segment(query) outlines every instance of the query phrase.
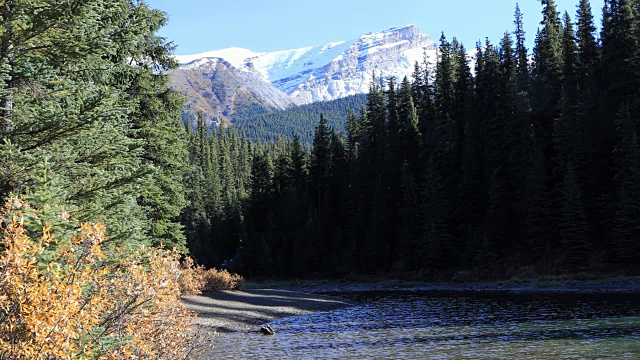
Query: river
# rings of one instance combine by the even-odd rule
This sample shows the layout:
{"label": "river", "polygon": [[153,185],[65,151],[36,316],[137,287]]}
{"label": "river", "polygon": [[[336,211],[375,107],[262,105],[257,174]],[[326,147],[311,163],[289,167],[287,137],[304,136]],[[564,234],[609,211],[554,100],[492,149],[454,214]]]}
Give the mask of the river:
{"label": "river", "polygon": [[269,323],[277,331],[275,336],[265,336],[258,333],[230,333],[215,338],[215,347],[206,357],[213,359],[225,358],[242,359],[266,358],[271,359],[325,358],[340,359],[400,358],[407,359],[476,359],[480,358],[501,359],[603,359],[640,359],[640,294],[545,294],[497,292],[493,293],[429,292],[362,292],[334,294],[357,301],[358,305],[336,310],[286,318]]}

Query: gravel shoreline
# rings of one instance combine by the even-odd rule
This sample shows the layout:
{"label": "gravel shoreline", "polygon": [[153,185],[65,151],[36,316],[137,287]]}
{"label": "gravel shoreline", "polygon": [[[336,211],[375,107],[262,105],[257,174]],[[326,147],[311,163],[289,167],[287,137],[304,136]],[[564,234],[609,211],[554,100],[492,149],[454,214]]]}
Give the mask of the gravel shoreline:
{"label": "gravel shoreline", "polygon": [[182,301],[189,310],[196,312],[198,316],[195,320],[195,325],[201,325],[217,333],[259,331],[259,325],[284,317],[306,314],[322,311],[326,311],[354,305],[352,301],[336,297],[278,289],[248,289],[244,291],[230,291],[212,292],[194,296],[184,296]]}
{"label": "gravel shoreline", "polygon": [[[280,318],[336,309],[356,305],[353,301],[339,297],[340,293],[379,291],[412,291],[427,292],[431,291],[474,292],[548,293],[640,293],[640,278],[636,277],[603,279],[599,280],[521,281],[461,283],[446,282],[442,283],[432,283],[389,280],[370,282],[332,281],[275,281],[259,283],[248,283],[246,291],[231,291],[211,292],[196,296],[185,296],[182,301],[188,309],[198,314],[194,324],[202,326],[207,330],[218,333],[258,331],[260,325],[273,321]],[[339,295],[329,296],[323,294]]]}

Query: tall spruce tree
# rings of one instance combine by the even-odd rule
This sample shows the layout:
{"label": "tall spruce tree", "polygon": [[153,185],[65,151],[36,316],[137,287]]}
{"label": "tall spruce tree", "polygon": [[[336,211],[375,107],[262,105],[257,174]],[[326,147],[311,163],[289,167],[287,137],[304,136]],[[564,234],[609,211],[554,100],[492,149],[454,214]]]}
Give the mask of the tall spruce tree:
{"label": "tall spruce tree", "polygon": [[523,15],[518,4],[516,4],[515,17],[514,23],[515,27],[515,57],[516,61],[518,90],[520,109],[522,111],[530,111],[529,97],[531,78],[530,80],[529,63],[528,50],[526,46],[526,34],[524,30]]}
{"label": "tall spruce tree", "polygon": [[442,178],[434,161],[430,158],[426,166],[424,183],[422,191],[420,210],[420,221],[422,225],[422,236],[419,240],[417,247],[418,253],[417,263],[419,268],[434,270],[441,270],[447,267],[448,263],[447,261],[451,244],[449,234],[448,227],[446,223],[446,215],[447,203]]}
{"label": "tall spruce tree", "polygon": [[617,170],[615,177],[617,188],[617,201],[614,220],[614,225],[611,236],[611,245],[613,260],[619,264],[630,265],[636,265],[640,255],[640,245],[637,240],[640,233],[640,152],[633,122],[628,106],[623,106],[618,116],[617,127],[620,139],[615,149]]}
{"label": "tall spruce tree", "polygon": [[594,23],[594,19],[589,0],[581,0],[577,12],[577,28],[576,35],[578,50],[578,68],[579,84],[581,91],[583,103],[587,103],[591,100],[595,100],[593,92],[597,84],[597,75],[599,59],[599,51],[595,36],[596,29]]}
{"label": "tall spruce tree", "polygon": [[526,181],[524,187],[525,194],[524,197],[526,214],[523,223],[523,227],[524,245],[521,249],[520,258],[525,265],[540,264],[541,270],[545,272],[552,270],[551,268],[545,265],[545,257],[550,256],[550,252],[552,227],[549,215],[549,195],[546,188],[546,175],[544,154],[538,142],[535,130],[531,128],[530,133],[527,139],[526,150]]}
{"label": "tall spruce tree", "polygon": [[453,60],[455,70],[454,75],[453,94],[455,101],[455,109],[453,113],[455,132],[455,139],[454,166],[457,170],[461,161],[465,138],[464,129],[467,119],[472,116],[473,110],[473,80],[469,63],[467,56],[467,52],[464,46],[455,42]]}
{"label": "tall spruce tree", "polygon": [[581,193],[577,182],[573,165],[569,161],[567,168],[564,183],[562,214],[561,220],[559,225],[562,238],[562,243],[563,265],[566,270],[573,272],[587,269],[590,242],[589,239],[589,231],[583,206]]}
{"label": "tall spruce tree", "polygon": [[415,179],[410,169],[409,163],[405,162],[402,169],[402,203],[400,211],[400,216],[401,222],[397,249],[395,253],[395,262],[400,264],[402,269],[412,269],[416,267],[414,255],[416,252],[420,234],[419,217],[419,193]]}
{"label": "tall spruce tree", "polygon": [[418,128],[424,138],[427,133],[432,129],[434,113],[433,95],[433,86],[432,75],[430,69],[430,65],[426,53],[424,55],[422,65],[416,62],[412,76],[413,80],[412,85],[412,94],[415,104],[419,120],[419,124]]}
{"label": "tall spruce tree", "polygon": [[[520,196],[518,185],[519,176],[517,172],[520,164],[519,159],[521,152],[518,147],[521,143],[521,136],[522,130],[520,124],[522,120],[518,113],[517,74],[516,61],[512,38],[509,33],[505,33],[498,50],[497,58],[498,64],[486,62],[484,71],[493,70],[497,72],[493,76],[497,80],[493,90],[496,101],[495,105],[495,113],[487,121],[488,134],[487,149],[487,170],[489,188],[485,227],[486,240],[483,255],[486,259],[487,254],[497,255],[502,261],[512,251],[517,243],[519,224],[519,206],[515,203]],[[493,268],[496,264],[485,264],[485,267]],[[489,55],[486,59],[493,58]]]}
{"label": "tall spruce tree", "polygon": [[403,80],[402,85],[399,91],[399,100],[398,104],[399,108],[400,135],[402,147],[401,152],[411,171],[414,175],[419,174],[421,169],[417,169],[420,167],[419,161],[422,148],[422,135],[419,129],[419,120],[411,90],[411,86],[406,76]]}
{"label": "tall spruce tree", "polygon": [[439,120],[447,120],[451,118],[453,114],[454,106],[453,81],[453,58],[452,45],[447,39],[443,32],[440,38],[438,60],[436,67],[436,71],[434,83],[434,95],[436,111],[436,115]]}
{"label": "tall spruce tree", "polygon": [[[597,177],[593,162],[599,157],[597,148],[602,148],[598,141],[602,123],[598,114],[599,83],[600,77],[600,51],[596,42],[594,21],[589,0],[581,0],[577,12],[577,29],[576,33],[577,45],[577,85],[578,89],[577,126],[577,134],[581,137],[581,141],[578,145],[582,158],[577,160],[577,168],[578,178],[584,189],[585,208],[589,217],[594,218],[594,199],[597,192]],[[594,238],[604,238],[603,234],[595,233]]]}
{"label": "tall spruce tree", "polygon": [[568,13],[565,13],[564,20],[564,27],[562,43],[563,55],[561,113],[559,118],[555,121],[554,136],[555,145],[556,149],[557,165],[561,173],[565,173],[569,162],[576,164],[581,157],[578,155],[581,150],[577,147],[582,141],[575,139],[585,134],[578,133],[578,65],[578,50],[571,20]]}
{"label": "tall spruce tree", "polygon": [[639,41],[636,36],[638,25],[631,0],[606,0],[607,9],[603,19],[602,47],[604,78],[606,106],[615,113],[623,103],[633,104],[638,95],[638,89],[640,65],[639,59],[640,53]]}
{"label": "tall spruce tree", "polygon": [[388,243],[394,243],[393,239],[397,239],[397,232],[399,225],[399,215],[400,201],[402,193],[401,187],[402,181],[402,165],[405,158],[402,135],[402,128],[400,116],[401,109],[399,107],[399,92],[396,88],[396,82],[394,77],[389,78],[387,88],[385,92],[386,98],[386,111],[387,115],[386,124],[386,147],[384,151],[384,179],[386,191],[385,208],[385,226],[386,233],[384,237]]}
{"label": "tall spruce tree", "polygon": [[554,0],[542,0],[543,14],[542,26],[537,35],[533,52],[533,81],[532,104],[533,110],[532,119],[536,126],[541,145],[545,152],[545,157],[549,159],[553,156],[553,122],[559,115],[560,110],[559,103],[562,93],[562,25],[555,4]]}
{"label": "tall spruce tree", "polygon": [[331,156],[331,136],[332,130],[328,125],[322,113],[314,135],[314,145],[311,158],[310,177],[311,175],[310,191],[312,203],[318,208],[322,203],[323,199],[328,192],[329,188],[329,176]]}
{"label": "tall spruce tree", "polygon": [[173,47],[155,34],[166,21],[165,13],[151,9],[143,2],[93,0],[60,2],[45,0],[37,3],[13,1],[0,4],[3,31],[0,37],[0,62],[4,80],[0,85],[2,155],[1,196],[29,193],[38,208],[46,205],[38,202],[39,193],[46,190],[30,179],[39,178],[41,165],[46,161],[50,164],[50,175],[56,185],[55,205],[73,210],[80,220],[103,221],[107,224],[112,242],[129,243],[164,243],[184,250],[184,237],[176,218],[184,205],[181,174],[186,152],[178,121],[178,113],[182,105],[180,97],[168,89],[168,76],[165,71],[177,66],[170,54]]}

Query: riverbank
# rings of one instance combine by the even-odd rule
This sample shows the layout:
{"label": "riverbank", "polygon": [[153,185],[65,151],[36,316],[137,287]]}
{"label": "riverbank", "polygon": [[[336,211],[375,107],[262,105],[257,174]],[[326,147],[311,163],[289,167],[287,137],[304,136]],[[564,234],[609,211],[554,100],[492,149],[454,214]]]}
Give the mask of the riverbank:
{"label": "riverbank", "polygon": [[236,358],[297,359],[318,358],[347,359],[393,358],[404,359],[425,358],[467,359],[484,358],[509,359],[576,359],[581,358],[640,359],[640,304],[637,294],[593,294],[529,293],[517,294],[501,292],[417,293],[406,291],[394,291],[379,293],[340,293],[344,296],[356,299],[360,303],[352,307],[281,319],[269,323],[276,331],[276,336],[264,336],[256,331],[230,333],[211,338],[214,348],[203,354],[202,359]]}
{"label": "riverbank", "polygon": [[248,289],[244,291],[229,291],[211,292],[195,296],[183,296],[183,302],[188,309],[199,314],[194,323],[218,333],[242,331],[258,331],[258,326],[280,318],[336,309],[353,305],[352,301],[333,296],[307,293],[282,289],[268,288],[259,284],[250,284]]}
{"label": "riverbank", "polygon": [[529,279],[514,279],[502,281],[446,282],[431,282],[396,280],[387,278],[355,280],[293,280],[263,281],[252,282],[248,284],[248,288],[259,287],[315,294],[336,294],[350,292],[376,292],[407,291],[426,292],[430,291],[475,292],[483,291],[491,292],[572,293],[640,293],[640,277],[577,278],[563,277],[553,277]]}
{"label": "riverbank", "polygon": [[522,293],[564,293],[585,294],[608,293],[640,293],[640,277],[621,277],[597,279],[571,279],[554,277],[534,279],[485,282],[422,282],[385,279],[355,281],[351,280],[320,280],[260,281],[248,282],[245,291],[228,291],[212,292],[201,295],[183,297],[183,302],[189,310],[199,313],[195,324],[217,333],[257,331],[260,325],[285,317],[307,314],[322,311],[327,311],[353,305],[353,301],[339,297],[341,293],[366,292],[395,292],[399,291],[414,292],[444,291],[449,292],[499,292]]}

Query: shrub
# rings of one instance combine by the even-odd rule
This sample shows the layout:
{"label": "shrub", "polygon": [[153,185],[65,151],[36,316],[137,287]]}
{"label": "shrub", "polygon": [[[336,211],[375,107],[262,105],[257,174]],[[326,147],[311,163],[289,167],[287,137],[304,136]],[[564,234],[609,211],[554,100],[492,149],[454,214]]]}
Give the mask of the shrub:
{"label": "shrub", "polygon": [[227,270],[207,269],[201,265],[195,266],[192,258],[187,258],[183,264],[182,273],[180,280],[181,292],[186,295],[195,295],[200,294],[204,291],[241,290],[244,289],[245,280],[241,275],[229,273]]}
{"label": "shrub", "polygon": [[210,269],[205,272],[206,285],[204,290],[207,291],[235,290],[240,290],[244,289],[244,279],[241,275],[229,273],[227,270],[222,270]]}
{"label": "shrub", "polygon": [[4,228],[0,243],[0,359],[36,359],[103,358],[116,359],[133,358],[174,359],[187,358],[195,346],[189,324],[194,314],[186,310],[180,299],[179,279],[181,275],[177,252],[142,247],[135,250],[120,248],[107,253],[102,247],[105,241],[105,227],[100,224],[83,224],[69,240],[58,238],[49,224],[42,227],[40,238],[32,239],[27,228],[38,220],[38,213],[15,198],[2,212]]}
{"label": "shrub", "polygon": [[180,280],[180,285],[181,293],[185,295],[198,295],[205,289],[206,283],[205,268],[201,265],[196,267],[192,258],[187,257],[182,265]]}

